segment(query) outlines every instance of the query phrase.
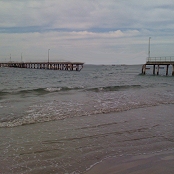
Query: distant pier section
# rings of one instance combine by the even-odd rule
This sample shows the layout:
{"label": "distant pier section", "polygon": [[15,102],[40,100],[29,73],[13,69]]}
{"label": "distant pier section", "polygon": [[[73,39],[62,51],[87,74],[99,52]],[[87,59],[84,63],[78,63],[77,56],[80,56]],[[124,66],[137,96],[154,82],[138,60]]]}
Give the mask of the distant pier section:
{"label": "distant pier section", "polygon": [[13,62],[1,63],[0,61],[0,67],[6,67],[21,68],[38,69],[43,69],[56,70],[73,71],[81,71],[81,70],[83,67],[84,63],[78,62]]}
{"label": "distant pier section", "polygon": [[153,75],[159,75],[160,68],[161,69],[165,69],[165,71],[166,77],[169,73],[169,66],[172,66],[172,76],[174,76],[174,57],[170,56],[172,57],[169,56],[167,57],[148,57],[146,61],[146,65],[145,63],[142,67],[142,74],[146,74],[146,70],[150,69],[149,66],[147,68],[147,65],[149,65],[152,66],[153,70]]}

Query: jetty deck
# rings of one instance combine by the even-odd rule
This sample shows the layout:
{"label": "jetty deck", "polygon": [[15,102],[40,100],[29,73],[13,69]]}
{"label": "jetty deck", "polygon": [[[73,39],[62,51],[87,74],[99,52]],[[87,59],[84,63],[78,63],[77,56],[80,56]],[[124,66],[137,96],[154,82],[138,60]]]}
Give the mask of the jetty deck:
{"label": "jetty deck", "polygon": [[172,76],[174,76],[174,57],[170,57],[171,56],[167,57],[148,57],[146,61],[146,65],[145,63],[142,67],[142,74],[146,74],[146,70],[150,68],[147,68],[147,65],[149,65],[153,66],[153,75],[159,75],[159,69],[162,69],[160,68],[166,66],[166,77],[169,73],[168,74],[169,70],[169,66],[172,66],[173,67],[172,72]]}
{"label": "jetty deck", "polygon": [[18,68],[22,68],[39,69],[43,69],[56,70],[73,71],[81,71],[81,70],[83,67],[84,63],[78,62],[0,62],[0,67],[7,67]]}

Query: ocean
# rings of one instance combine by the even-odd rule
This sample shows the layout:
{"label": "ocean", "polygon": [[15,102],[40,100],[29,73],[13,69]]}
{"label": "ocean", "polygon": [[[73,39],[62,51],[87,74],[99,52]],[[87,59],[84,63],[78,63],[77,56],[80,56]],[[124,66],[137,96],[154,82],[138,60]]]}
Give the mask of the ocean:
{"label": "ocean", "polygon": [[85,65],[81,72],[71,71],[48,70],[40,69],[0,68],[0,164],[0,171],[5,174],[18,173],[29,173],[33,174],[40,173],[59,173],[74,174],[83,173],[103,159],[113,156],[122,156],[138,154],[155,153],[159,151],[174,150],[174,140],[173,131],[174,115],[172,111],[174,102],[174,79],[171,75],[171,68],[169,72],[169,76],[165,76],[165,69],[160,69],[160,76],[152,75],[152,69],[148,70],[146,75],[141,74],[142,65]]}

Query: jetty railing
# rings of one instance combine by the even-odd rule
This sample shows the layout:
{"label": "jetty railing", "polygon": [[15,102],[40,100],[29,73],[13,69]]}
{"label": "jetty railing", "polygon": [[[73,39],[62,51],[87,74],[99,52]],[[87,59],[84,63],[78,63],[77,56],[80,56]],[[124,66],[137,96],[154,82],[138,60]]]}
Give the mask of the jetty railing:
{"label": "jetty railing", "polygon": [[167,56],[163,57],[148,57],[146,58],[146,62],[174,62],[174,56]]}
{"label": "jetty railing", "polygon": [[149,67],[150,65],[153,66],[153,75],[157,74],[158,76],[159,74],[159,69],[162,67],[160,67],[161,65],[164,69],[164,66],[166,66],[166,75],[168,75],[169,67],[170,66],[172,66],[173,67],[172,72],[172,76],[174,76],[174,56],[167,56],[163,57],[147,57],[146,62],[147,63],[142,66],[142,74],[146,74],[146,69],[151,69],[148,67],[149,68],[145,67],[148,65]]}

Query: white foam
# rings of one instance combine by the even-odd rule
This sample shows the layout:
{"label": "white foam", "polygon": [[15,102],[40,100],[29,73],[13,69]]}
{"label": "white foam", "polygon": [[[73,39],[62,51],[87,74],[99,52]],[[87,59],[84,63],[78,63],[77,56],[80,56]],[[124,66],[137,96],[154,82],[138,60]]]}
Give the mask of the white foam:
{"label": "white foam", "polygon": [[46,88],[46,91],[52,92],[59,91],[63,88],[58,87],[60,88]]}

